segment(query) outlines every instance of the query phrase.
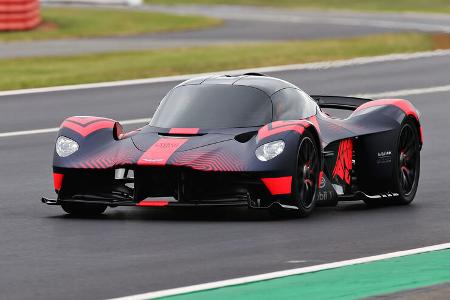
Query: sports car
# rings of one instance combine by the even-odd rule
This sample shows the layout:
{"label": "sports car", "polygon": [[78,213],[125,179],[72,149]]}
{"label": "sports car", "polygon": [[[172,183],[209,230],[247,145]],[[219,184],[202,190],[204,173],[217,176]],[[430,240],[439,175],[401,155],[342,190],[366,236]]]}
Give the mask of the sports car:
{"label": "sports car", "polygon": [[[236,76],[221,75],[190,79],[176,86],[165,96],[148,124],[139,129],[125,133],[120,123],[108,118],[81,116],[71,117],[63,121],[56,139],[53,163],[54,188],[57,194],[57,199],[41,198],[48,205],[60,205],[65,212],[76,215],[95,215],[103,213],[109,207],[127,206],[152,207],[242,206],[258,209],[268,209],[276,215],[288,214],[300,217],[308,216],[316,206],[334,206],[340,201],[362,200],[371,205],[384,203],[409,204],[414,198],[417,190],[420,170],[420,153],[423,142],[419,113],[409,101],[401,99],[388,99],[374,100],[350,97],[310,95],[287,81],[255,73]],[[340,112],[348,112],[342,117],[335,116]]]}

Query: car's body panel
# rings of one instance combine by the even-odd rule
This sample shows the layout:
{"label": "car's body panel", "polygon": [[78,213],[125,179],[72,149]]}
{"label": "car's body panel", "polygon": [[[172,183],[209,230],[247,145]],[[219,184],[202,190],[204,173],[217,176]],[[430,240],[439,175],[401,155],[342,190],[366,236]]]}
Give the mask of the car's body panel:
{"label": "car's body panel", "polygon": [[[263,126],[239,128],[211,128],[189,127],[162,128],[149,125],[130,133],[123,133],[120,124],[111,119],[90,117],[72,117],[62,123],[58,136],[65,136],[77,142],[80,149],[68,157],[61,157],[55,153],[53,162],[55,189],[58,193],[57,204],[66,201],[104,203],[111,206],[126,205],[153,206],[180,205],[242,205],[246,203],[251,207],[269,207],[275,203],[289,207],[293,204],[290,196],[296,167],[299,143],[304,132],[308,131],[315,137],[320,154],[321,171],[320,175],[318,201],[334,204],[339,198],[348,200],[363,195],[389,195],[392,191],[393,154],[400,125],[405,118],[415,118],[420,130],[419,114],[408,101],[399,99],[370,101],[365,99],[332,97],[321,101],[319,96],[314,96],[315,101],[306,99],[308,106],[312,103],[317,107],[314,113],[297,120],[275,120]],[[287,82],[269,77],[255,76],[219,76],[188,80],[177,87],[210,85],[241,85],[255,88],[265,93],[269,98],[280,90],[298,88]],[[286,144],[283,152],[275,158],[268,161],[260,161],[255,154],[256,149],[266,143],[281,140]],[[329,107],[354,110],[346,119],[332,118],[321,109]],[[134,178],[124,176],[117,178],[116,169],[124,169],[134,172]],[[176,197],[174,201],[150,201],[148,197]]]}

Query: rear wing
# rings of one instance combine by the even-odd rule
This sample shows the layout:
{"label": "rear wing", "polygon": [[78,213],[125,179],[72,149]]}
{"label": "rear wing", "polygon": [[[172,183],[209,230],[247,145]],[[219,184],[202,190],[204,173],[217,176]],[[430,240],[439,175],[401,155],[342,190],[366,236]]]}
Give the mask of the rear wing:
{"label": "rear wing", "polygon": [[320,108],[329,108],[334,109],[349,110],[354,111],[358,107],[363,104],[374,100],[370,99],[360,98],[354,97],[334,96],[312,95],[311,96],[316,102]]}

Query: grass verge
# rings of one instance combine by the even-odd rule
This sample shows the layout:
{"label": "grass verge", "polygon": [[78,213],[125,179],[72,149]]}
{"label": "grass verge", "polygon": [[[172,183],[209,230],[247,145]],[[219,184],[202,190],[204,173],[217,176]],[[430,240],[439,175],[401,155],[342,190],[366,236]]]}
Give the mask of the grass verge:
{"label": "grass verge", "polygon": [[410,12],[450,13],[450,1],[446,0],[398,0],[394,1],[388,0],[317,0],[233,0],[144,0],[149,4],[221,4],[244,5],[272,6],[275,7],[295,7],[304,8],[327,9],[350,10],[373,11]]}
{"label": "grass verge", "polygon": [[384,34],[345,39],[284,42],[255,44],[200,47],[100,54],[59,57],[51,57],[6,59],[0,60],[0,90],[16,89],[74,84],[110,81],[203,72],[210,72],[235,69],[322,61],[327,60],[346,59],[356,57],[381,55],[393,53],[404,53],[431,50],[448,47],[448,36],[410,33]]}
{"label": "grass verge", "polygon": [[194,16],[181,16],[162,13],[158,13],[109,9],[75,8],[42,8],[42,16],[44,21],[36,30],[17,32],[0,32],[0,41],[31,40],[70,38],[108,36],[119,36],[182,30],[195,29],[222,24],[221,20],[211,18]]}

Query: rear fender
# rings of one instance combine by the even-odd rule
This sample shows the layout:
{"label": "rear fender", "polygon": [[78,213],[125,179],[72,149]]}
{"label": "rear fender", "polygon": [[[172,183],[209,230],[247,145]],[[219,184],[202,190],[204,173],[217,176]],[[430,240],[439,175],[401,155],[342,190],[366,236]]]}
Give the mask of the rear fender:
{"label": "rear fender", "polygon": [[420,143],[422,146],[423,142],[422,129],[420,121],[420,112],[416,109],[412,103],[407,100],[403,99],[382,99],[378,100],[375,100],[364,104],[360,106],[354,111],[353,115],[357,115],[363,113],[368,109],[373,107],[388,106],[394,106],[401,110],[404,114],[402,118],[398,123],[402,123],[405,118],[411,118],[414,122],[418,131],[420,138]]}
{"label": "rear fender", "polygon": [[354,114],[365,110],[371,107],[382,106],[395,106],[402,110],[407,116],[412,116],[419,121],[420,115],[418,111],[408,100],[402,99],[379,99],[381,100],[376,100],[365,103],[355,109]]}
{"label": "rear fender", "polygon": [[366,103],[357,108],[353,114],[354,120],[363,126],[364,121],[376,130],[371,134],[362,135],[358,137],[356,153],[356,171],[358,179],[358,185],[364,191],[370,193],[377,193],[391,191],[393,182],[392,177],[395,160],[394,156],[397,150],[397,140],[401,125],[405,119],[412,119],[420,135],[420,143],[423,144],[420,121],[420,115],[416,108],[408,101],[403,99],[382,99]]}

